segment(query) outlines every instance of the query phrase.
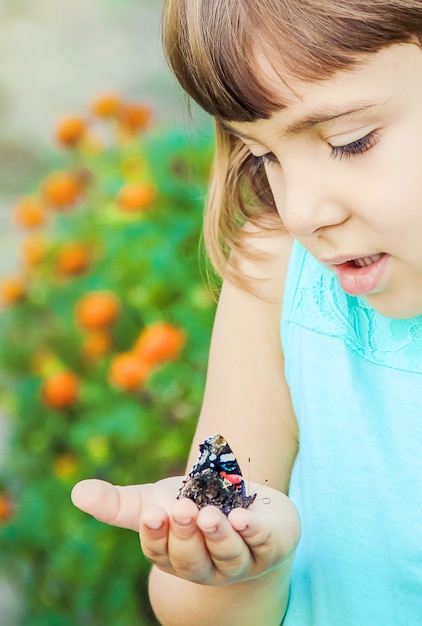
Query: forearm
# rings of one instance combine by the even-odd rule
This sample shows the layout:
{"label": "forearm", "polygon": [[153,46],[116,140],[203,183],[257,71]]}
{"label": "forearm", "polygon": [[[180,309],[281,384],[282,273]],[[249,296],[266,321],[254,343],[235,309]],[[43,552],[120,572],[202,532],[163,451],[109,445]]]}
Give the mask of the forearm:
{"label": "forearm", "polygon": [[159,621],[162,626],[205,626],[255,626],[259,624],[267,626],[280,626],[287,607],[290,573],[293,557],[273,571],[245,582],[215,587],[192,583],[162,572],[156,568],[152,570],[150,580],[150,601]]}

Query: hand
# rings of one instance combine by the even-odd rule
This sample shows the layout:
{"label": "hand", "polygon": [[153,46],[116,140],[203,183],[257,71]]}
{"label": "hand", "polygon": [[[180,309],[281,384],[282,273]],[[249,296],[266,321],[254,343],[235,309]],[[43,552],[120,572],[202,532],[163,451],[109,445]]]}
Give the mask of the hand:
{"label": "hand", "polygon": [[82,481],[75,486],[72,492],[72,500],[75,505],[103,522],[139,532],[142,549],[146,557],[161,570],[192,582],[213,586],[245,581],[282,566],[286,561],[290,561],[300,537],[300,524],[297,512],[290,500],[282,493],[265,486],[260,486],[256,500],[248,509],[236,508],[226,517],[217,507],[209,506],[199,510],[190,499],[176,499],[183,477],[172,477],[153,484],[121,487],[97,480]]}

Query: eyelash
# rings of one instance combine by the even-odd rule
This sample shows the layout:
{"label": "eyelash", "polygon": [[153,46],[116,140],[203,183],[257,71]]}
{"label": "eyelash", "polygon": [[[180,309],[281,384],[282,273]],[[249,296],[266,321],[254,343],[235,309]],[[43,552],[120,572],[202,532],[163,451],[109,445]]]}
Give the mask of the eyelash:
{"label": "eyelash", "polygon": [[[330,146],[330,157],[337,159],[349,158],[360,155],[372,148],[378,142],[378,135],[376,131],[374,131],[361,138],[347,144],[339,146]],[[253,167],[257,169],[262,166],[273,163],[278,163],[278,160],[274,153],[270,152],[260,156],[251,155],[253,162]]]}
{"label": "eyelash", "polygon": [[342,146],[330,146],[331,153],[330,156],[337,159],[349,158],[360,155],[372,148],[377,143],[378,135],[376,131],[373,131],[365,136],[352,142]]}

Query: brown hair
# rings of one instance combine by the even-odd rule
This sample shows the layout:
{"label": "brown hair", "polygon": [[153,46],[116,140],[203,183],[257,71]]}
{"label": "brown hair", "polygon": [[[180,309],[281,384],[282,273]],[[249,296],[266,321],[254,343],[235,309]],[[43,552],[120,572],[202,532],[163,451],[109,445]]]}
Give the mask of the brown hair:
{"label": "brown hair", "polygon": [[407,42],[415,36],[422,40],[422,0],[289,0],[166,0],[163,17],[163,43],[169,64],[184,90],[216,120],[216,153],[205,223],[205,239],[208,253],[217,271],[224,275],[228,274],[227,258],[230,248],[242,247],[241,227],[247,220],[261,228],[282,228],[263,169],[257,170],[248,150],[239,139],[224,130],[223,121],[250,122],[260,118],[268,118],[283,105],[262,81],[255,56],[258,51],[265,54],[281,77],[286,70],[297,78],[308,81],[327,79],[337,71],[356,66],[365,54],[376,52],[389,45]]}

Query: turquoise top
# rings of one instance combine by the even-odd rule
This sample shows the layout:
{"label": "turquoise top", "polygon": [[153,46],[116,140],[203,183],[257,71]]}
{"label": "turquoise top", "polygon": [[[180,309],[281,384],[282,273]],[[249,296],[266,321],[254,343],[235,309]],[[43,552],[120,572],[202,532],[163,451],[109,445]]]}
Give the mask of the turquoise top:
{"label": "turquoise top", "polygon": [[302,535],[292,572],[290,603],[282,626],[419,626],[422,622],[422,316],[409,320],[392,320],[377,314],[363,299],[349,296],[342,290],[335,275],[324,268],[299,244],[295,244],[288,272],[282,319],[282,338],[286,361],[286,374],[300,431],[300,447],[291,478],[290,496],[299,510],[302,522]]}

